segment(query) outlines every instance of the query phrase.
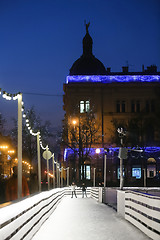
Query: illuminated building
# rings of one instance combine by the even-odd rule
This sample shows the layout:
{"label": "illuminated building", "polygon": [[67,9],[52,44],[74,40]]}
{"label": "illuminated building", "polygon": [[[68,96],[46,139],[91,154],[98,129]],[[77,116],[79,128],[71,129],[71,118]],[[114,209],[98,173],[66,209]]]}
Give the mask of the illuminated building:
{"label": "illuminated building", "polygon": [[11,171],[11,170],[14,165],[14,160],[16,152],[15,153],[15,148],[12,143],[11,138],[8,136],[2,136],[0,133],[0,179],[6,178],[10,176],[12,174]]}
{"label": "illuminated building", "polygon": [[[130,126],[130,142],[127,143],[127,146],[133,146],[138,145],[143,146],[158,146],[160,142],[159,130],[155,123],[160,101],[160,72],[157,72],[157,67],[153,65],[154,66],[147,67],[146,71],[142,66],[142,72],[129,72],[129,67],[123,67],[121,72],[111,72],[110,68],[105,69],[104,65],[92,54],[92,47],[93,41],[88,31],[88,27],[86,27],[86,34],[83,40],[83,53],[81,57],[74,62],[70,70],[69,76],[66,77],[66,82],[64,85],[64,103],[65,117],[64,122],[72,121],[75,119],[82,119],[85,114],[91,110],[94,112],[95,119],[100,127],[98,132],[100,139],[92,144],[92,148],[112,148],[117,146],[119,140],[115,141],[116,135],[116,126],[121,127],[124,125]],[[93,179],[93,168],[95,168],[98,175],[97,178],[103,180],[103,156],[100,160],[98,157],[89,157],[85,164],[85,178],[88,165],[90,179]],[[108,163],[109,171],[113,173],[115,172],[116,180],[118,175],[118,168],[117,161],[114,165],[112,158]],[[138,164],[135,160],[136,164],[133,163],[133,169],[130,169],[131,173],[137,166],[142,169],[142,164]],[[153,176],[159,171],[159,163],[157,163]],[[69,161],[66,154],[69,149],[65,151],[65,158]],[[131,127],[131,122],[132,124],[134,119],[134,126]],[[74,166],[78,169],[78,164]],[[78,173],[76,173],[76,178],[78,178]],[[134,140],[134,134],[137,135]],[[109,173],[107,179],[109,182]],[[139,127],[137,131],[137,126]]]}

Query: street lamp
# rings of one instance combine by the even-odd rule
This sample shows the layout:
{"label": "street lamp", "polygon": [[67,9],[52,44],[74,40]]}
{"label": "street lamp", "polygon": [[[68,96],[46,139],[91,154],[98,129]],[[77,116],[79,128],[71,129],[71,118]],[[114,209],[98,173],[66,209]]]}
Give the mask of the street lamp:
{"label": "street lamp", "polygon": [[119,150],[120,166],[120,188],[122,191],[123,187],[123,158],[126,158],[126,151],[127,150],[123,151],[123,137],[126,136],[126,130],[125,132],[123,128],[118,128],[117,131],[119,135],[120,139],[121,148]]}
{"label": "street lamp", "polygon": [[95,187],[96,183],[95,185],[95,174],[96,168],[93,169],[94,171],[93,183],[93,187]]}
{"label": "street lamp", "polygon": [[22,94],[20,94],[22,93],[18,94],[18,198],[19,200],[22,196]]}
{"label": "street lamp", "polygon": [[75,126],[77,122],[76,120],[72,120],[74,121],[72,122],[74,125]]}
{"label": "street lamp", "polygon": [[[107,155],[108,149],[104,149],[104,189],[106,186],[106,169]],[[98,147],[96,150],[97,155],[98,154],[100,154],[100,150]]]}
{"label": "street lamp", "polygon": [[100,149],[98,147],[96,150],[96,154],[99,154],[100,153]]}
{"label": "street lamp", "polygon": [[40,193],[41,191],[41,166],[40,151],[40,132],[38,132],[37,135],[37,151],[38,165],[38,187]]}
{"label": "street lamp", "polygon": [[69,187],[69,167],[67,167],[67,187]]}

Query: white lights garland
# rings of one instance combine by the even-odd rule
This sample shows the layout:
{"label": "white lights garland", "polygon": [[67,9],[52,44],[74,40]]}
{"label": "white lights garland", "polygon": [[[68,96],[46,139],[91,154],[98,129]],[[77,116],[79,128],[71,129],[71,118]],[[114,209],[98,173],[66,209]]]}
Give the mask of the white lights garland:
{"label": "white lights garland", "polygon": [[25,117],[25,124],[28,129],[29,133],[33,136],[37,136],[39,133],[39,141],[40,145],[43,150],[46,150],[47,146],[45,147],[43,147],[40,133],[39,131],[35,132],[33,130],[31,127],[31,125],[29,119],[28,119],[25,111],[24,102],[22,102],[22,112],[24,112],[22,116],[23,116],[24,119]]}
{"label": "white lights garland", "polygon": [[21,94],[20,92],[16,94],[7,93],[6,91],[2,91],[1,87],[0,89],[0,96],[1,94],[3,98],[7,100],[17,100],[18,98]]}
{"label": "white lights garland", "polygon": [[[37,136],[39,133],[39,142],[42,149],[45,150],[48,148],[48,150],[49,150],[48,146],[44,147],[42,143],[41,136],[39,130],[38,132],[34,132],[32,128],[31,127],[29,119],[27,118],[24,106],[24,102],[22,100],[21,112],[22,110],[22,117],[25,118],[25,122],[26,126],[27,127],[30,134],[34,136]],[[14,101],[18,99],[18,98],[23,94],[19,92],[15,94],[7,93],[6,91],[2,91],[1,87],[0,90],[0,94],[4,99],[9,100],[14,100]],[[54,161],[54,163],[58,163],[56,162]]]}

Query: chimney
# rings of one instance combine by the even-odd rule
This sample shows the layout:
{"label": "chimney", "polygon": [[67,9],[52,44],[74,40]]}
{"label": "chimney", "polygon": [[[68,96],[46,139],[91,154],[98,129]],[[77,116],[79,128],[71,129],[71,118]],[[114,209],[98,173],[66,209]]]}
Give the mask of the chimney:
{"label": "chimney", "polygon": [[111,68],[109,66],[107,69],[107,73],[110,73],[111,72]]}
{"label": "chimney", "polygon": [[147,67],[147,72],[150,73],[156,73],[157,71],[157,66],[156,65],[152,65]]}
{"label": "chimney", "polygon": [[122,69],[123,74],[124,73],[128,73],[128,66],[123,66]]}

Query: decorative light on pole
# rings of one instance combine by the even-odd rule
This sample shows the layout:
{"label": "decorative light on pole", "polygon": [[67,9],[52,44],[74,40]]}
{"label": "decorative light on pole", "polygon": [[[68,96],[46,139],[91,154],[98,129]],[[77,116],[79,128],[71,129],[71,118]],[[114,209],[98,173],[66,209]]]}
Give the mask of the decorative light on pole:
{"label": "decorative light on pole", "polygon": [[48,187],[48,191],[50,189],[50,185],[49,172],[49,160],[52,156],[52,154],[49,150],[48,146],[47,145],[46,151],[43,152],[43,158],[47,160],[47,173]]}

